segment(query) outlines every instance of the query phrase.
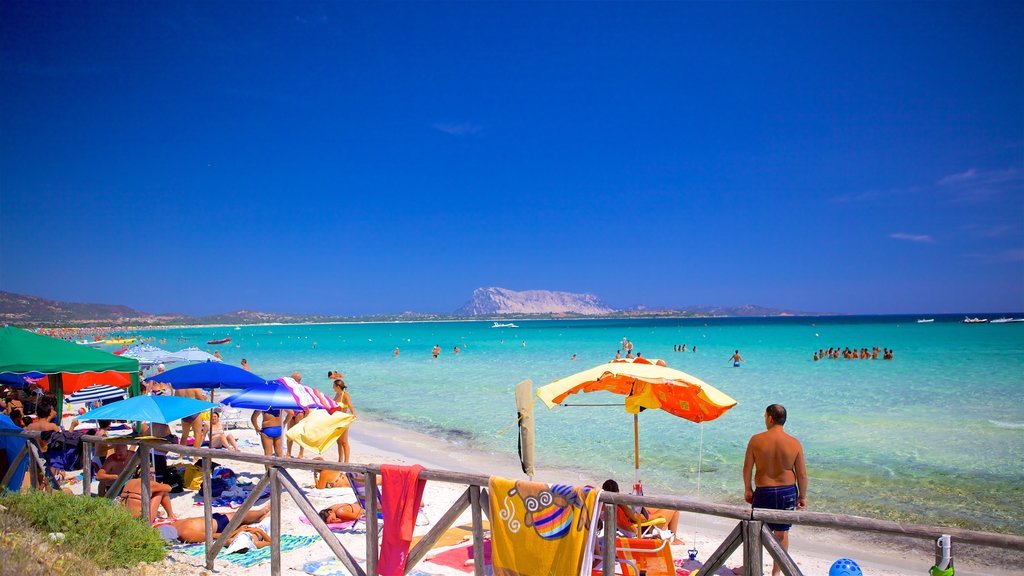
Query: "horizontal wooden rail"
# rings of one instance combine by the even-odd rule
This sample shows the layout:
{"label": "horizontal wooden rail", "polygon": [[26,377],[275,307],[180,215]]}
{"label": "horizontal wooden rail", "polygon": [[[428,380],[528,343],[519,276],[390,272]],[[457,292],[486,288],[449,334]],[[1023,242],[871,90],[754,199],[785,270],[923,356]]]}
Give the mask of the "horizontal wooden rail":
{"label": "horizontal wooden rail", "polygon": [[[602,492],[599,502],[603,504],[617,504],[679,510],[685,512],[739,520],[794,524],[832,529],[893,535],[932,540],[943,534],[948,534],[958,542],[1020,551],[1024,550],[1024,536],[978,531],[949,527],[903,523],[849,515],[804,511],[780,511],[706,502],[670,496],[647,496]],[[193,458],[243,462],[287,470],[330,470],[360,474],[372,478],[374,485],[381,468],[380,464],[355,464],[303,459],[269,457],[263,455],[185,446],[176,444],[137,440],[131,443],[141,445],[145,449],[178,454]],[[464,473],[444,470],[424,469],[420,474],[421,479],[459,484],[486,489],[490,479],[488,475]],[[29,439],[39,438],[40,432],[0,430],[0,436],[17,436]],[[110,442],[111,438],[86,435],[81,439],[89,443]],[[368,511],[369,523],[376,524],[376,509]],[[367,538],[368,552],[376,544]],[[486,508],[486,498],[479,498],[481,507]],[[219,540],[212,545],[215,550],[222,544]],[[376,507],[376,501],[369,505]]]}

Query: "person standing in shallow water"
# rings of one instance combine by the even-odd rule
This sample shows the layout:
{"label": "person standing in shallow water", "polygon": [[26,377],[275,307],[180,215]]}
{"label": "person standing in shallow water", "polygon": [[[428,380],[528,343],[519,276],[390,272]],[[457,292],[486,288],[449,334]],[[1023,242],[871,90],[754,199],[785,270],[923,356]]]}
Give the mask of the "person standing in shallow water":
{"label": "person standing in shallow water", "polygon": [[[764,417],[766,431],[752,436],[748,444],[743,467],[744,499],[754,507],[781,510],[802,509],[806,507],[808,482],[802,444],[783,430],[788,416],[785,409],[780,403],[767,406]],[[790,524],[767,523],[768,527],[778,539],[784,550],[788,550]],[[777,562],[773,567],[772,576],[777,576],[782,572]],[[752,471],[753,475],[753,488],[751,481]]]}
{"label": "person standing in shallow water", "polygon": [[741,363],[745,362],[740,355],[739,351],[735,350],[734,354],[732,355],[730,359],[733,363],[733,367],[739,367]]}

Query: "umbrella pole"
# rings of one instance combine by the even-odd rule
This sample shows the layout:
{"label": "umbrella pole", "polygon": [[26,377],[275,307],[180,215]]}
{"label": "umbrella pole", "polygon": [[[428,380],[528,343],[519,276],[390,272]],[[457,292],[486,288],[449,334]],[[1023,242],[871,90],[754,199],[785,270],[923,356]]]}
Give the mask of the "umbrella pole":
{"label": "umbrella pole", "polygon": [[638,414],[634,414],[634,444],[635,466],[635,478],[634,489],[638,494],[641,492],[639,470],[640,466],[639,451],[638,420]]}
{"label": "umbrella pole", "polygon": [[[209,410],[209,417],[208,444],[209,448],[213,449],[212,443],[213,431],[212,426],[213,406]],[[210,389],[211,394],[210,401],[214,402],[215,393],[215,389]]]}

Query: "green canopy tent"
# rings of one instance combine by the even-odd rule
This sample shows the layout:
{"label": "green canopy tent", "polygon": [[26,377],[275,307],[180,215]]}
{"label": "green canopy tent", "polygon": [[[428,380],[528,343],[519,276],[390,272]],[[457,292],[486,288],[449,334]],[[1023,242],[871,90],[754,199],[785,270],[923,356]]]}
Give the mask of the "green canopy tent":
{"label": "green canopy tent", "polygon": [[[9,326],[3,326],[0,330],[0,372],[20,373],[39,372],[47,374],[51,392],[57,397],[58,423],[62,416],[64,387],[63,374],[85,374],[107,372],[119,372],[129,377],[129,396],[140,394],[139,367],[138,359],[123,358],[116,355]],[[68,389],[68,393],[76,391]]]}

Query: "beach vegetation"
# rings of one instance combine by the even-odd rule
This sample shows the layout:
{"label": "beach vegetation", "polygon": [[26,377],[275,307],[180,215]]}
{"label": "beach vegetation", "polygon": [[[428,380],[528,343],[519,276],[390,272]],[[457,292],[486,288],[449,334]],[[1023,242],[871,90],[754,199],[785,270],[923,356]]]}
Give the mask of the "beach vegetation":
{"label": "beach vegetation", "polygon": [[3,518],[16,518],[24,525],[46,535],[59,533],[64,535],[47,543],[58,552],[55,558],[61,558],[60,554],[72,553],[101,569],[119,568],[133,566],[141,562],[156,562],[166,557],[166,545],[159,533],[141,520],[132,517],[126,509],[104,498],[89,498],[58,492],[50,493],[31,492],[22,494],[8,494],[0,497],[0,506],[4,507]]}

